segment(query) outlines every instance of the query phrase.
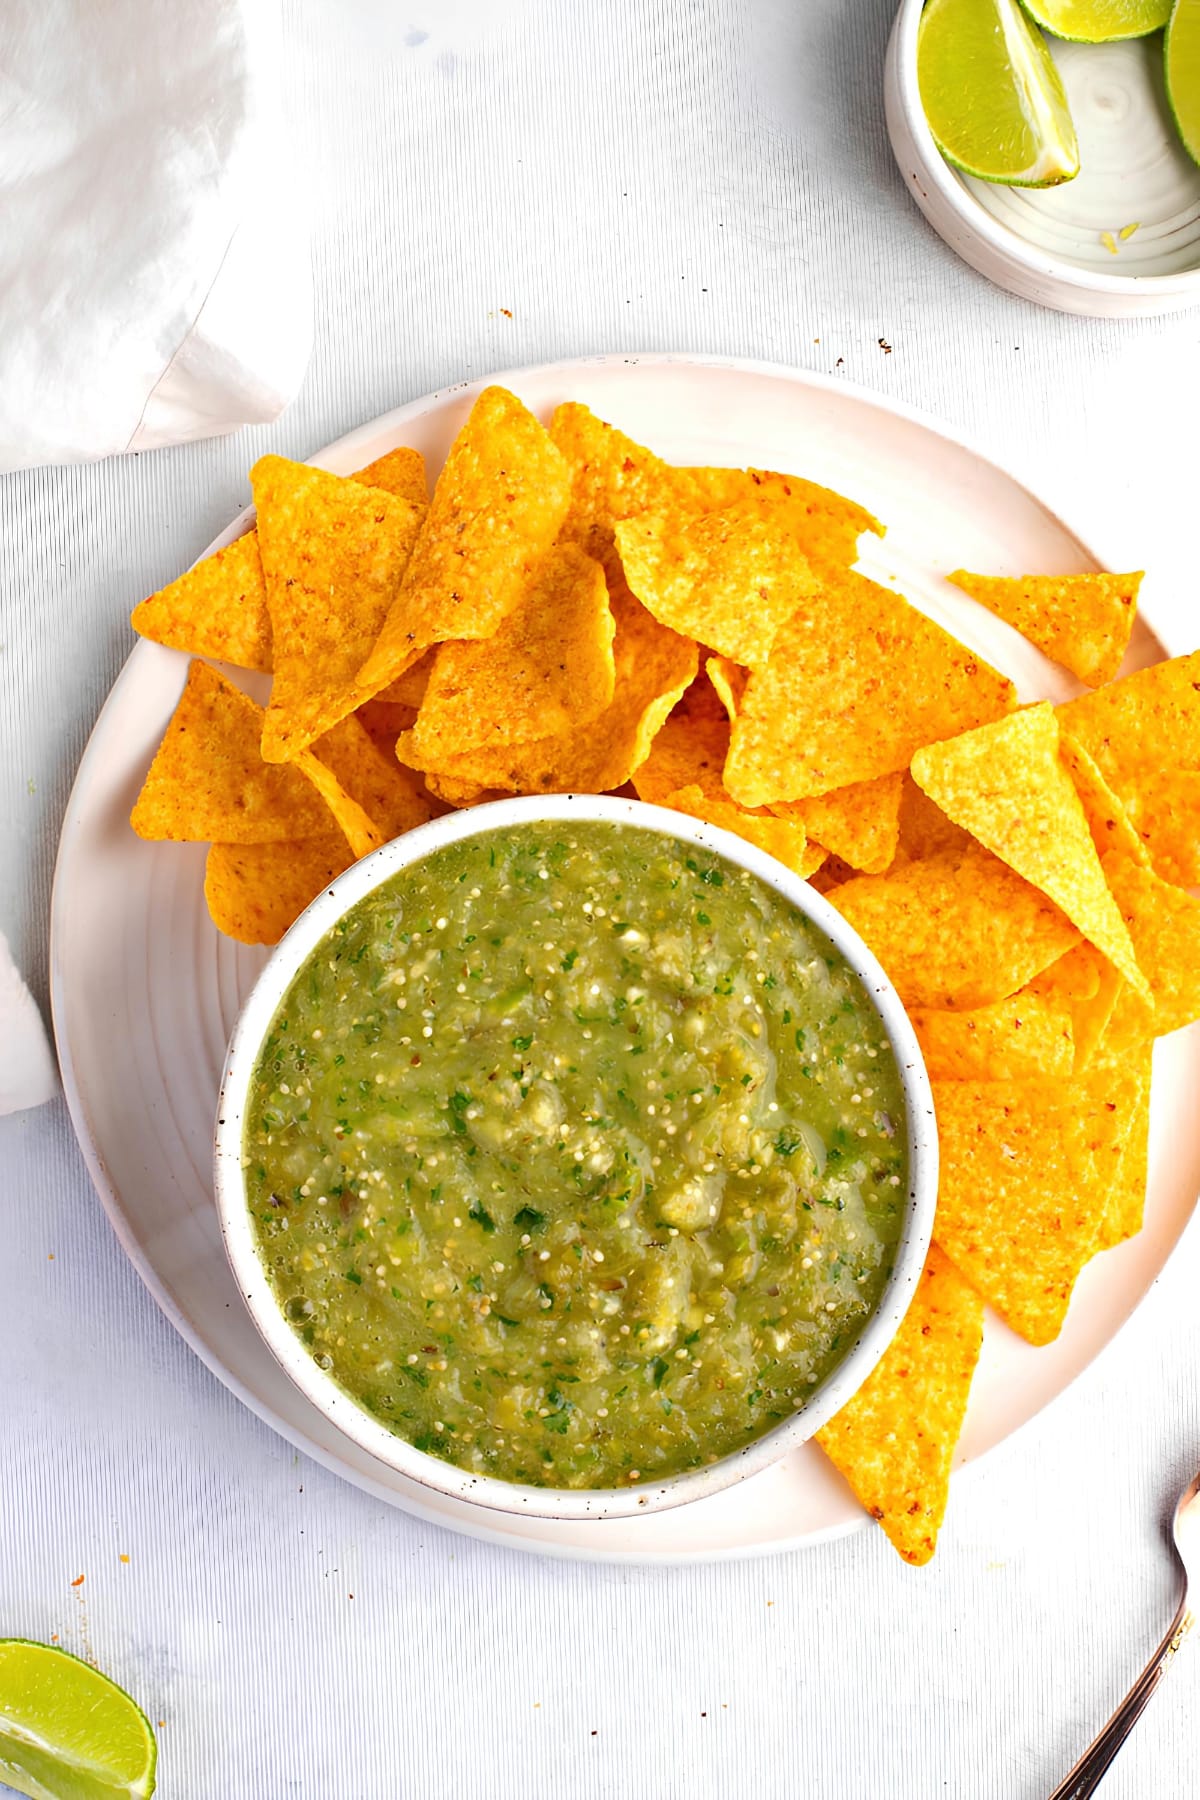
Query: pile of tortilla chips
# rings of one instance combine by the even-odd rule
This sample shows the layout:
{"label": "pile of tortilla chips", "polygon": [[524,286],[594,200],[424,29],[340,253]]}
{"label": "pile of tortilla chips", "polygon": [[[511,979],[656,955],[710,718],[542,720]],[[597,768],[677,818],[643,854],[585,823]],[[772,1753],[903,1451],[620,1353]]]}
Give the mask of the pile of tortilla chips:
{"label": "pile of tortilla chips", "polygon": [[1200,1017],[1200,843],[1200,653],[1114,679],[1132,630],[1139,576],[953,576],[954,581],[1094,689],[1063,705],[1018,706],[1012,684],[904,599],[854,570],[860,533],[883,528],[855,503],[795,476],[757,470],[671,467],[578,404],[561,405],[546,429],[507,391],[482,392],[429,498],[420,456],[397,449],[350,480],[269,455],[252,470],[257,528],[136,608],[134,627],[163,644],[274,677],[265,711],[207,662],[197,659],[132,816],[141,836],[208,842],[206,898],[219,929],[246,942],[273,943],[322,886],[357,857],[442,810],[512,793],[628,791],[735,831],[813,881],[875,950],[909,1011],[934,1085],[942,1156],[935,1243],[904,1326],[872,1376],[819,1440],[907,1560],[932,1556],[982,1335],[985,1303],[1033,1345],[1055,1338],[1087,1260],[1139,1230],[1145,1189],[1153,1039]]}

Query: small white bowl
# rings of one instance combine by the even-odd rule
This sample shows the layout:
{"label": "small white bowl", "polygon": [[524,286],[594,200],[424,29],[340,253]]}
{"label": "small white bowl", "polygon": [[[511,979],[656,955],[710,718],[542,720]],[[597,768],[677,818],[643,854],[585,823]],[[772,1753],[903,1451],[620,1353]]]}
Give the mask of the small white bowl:
{"label": "small white bowl", "polygon": [[1046,37],[1064,82],[1080,143],[1082,167],[1075,180],[1050,189],[1014,188],[980,181],[957,172],[940,154],[925,117],[917,77],[917,36],[925,0],[902,0],[886,55],[884,94],[887,125],[894,154],[907,188],[932,226],[963,260],[1003,288],[1025,299],[1068,313],[1102,317],[1155,316],[1200,304],[1200,169],[1190,161],[1174,130],[1163,90],[1161,33],[1133,42],[1083,46]]}
{"label": "small white bowl", "polygon": [[[242,1009],[228,1049],[215,1129],[215,1189],[222,1234],[236,1280],[256,1326],[277,1361],[304,1394],[347,1436],[388,1465],[430,1488],[487,1509],[557,1519],[614,1518],[673,1507],[716,1492],[768,1466],[813,1435],[858,1389],[884,1352],[904,1317],[927,1255],[937,1197],[937,1138],[931,1090],[916,1038],[895,990],[864,943],[826,900],[784,866],[735,835],[671,811],[620,797],[559,795],[506,800],[443,816],[393,841],[347,870],[307,908],[277,947]],[[547,820],[598,820],[656,831],[711,852],[759,877],[824,932],[856,972],[871,996],[896,1054],[906,1105],[908,1173],[907,1215],[889,1282],[851,1351],[792,1416],[747,1446],[713,1463],[642,1488],[580,1490],[519,1485],[465,1471],[419,1450],[378,1421],[318,1366],[283,1315],[257,1255],[246,1199],[242,1162],[243,1117],[251,1078],[277,1009],[304,960],[347,910],[392,876],[445,845],[498,829]]]}

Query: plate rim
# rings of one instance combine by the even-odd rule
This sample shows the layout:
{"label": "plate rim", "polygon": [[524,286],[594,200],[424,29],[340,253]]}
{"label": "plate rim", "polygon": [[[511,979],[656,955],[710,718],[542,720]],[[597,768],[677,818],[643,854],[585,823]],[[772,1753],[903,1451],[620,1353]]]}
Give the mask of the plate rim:
{"label": "plate rim", "polygon": [[[110,1181],[73,1056],[66,1022],[65,976],[58,950],[65,879],[70,873],[73,834],[80,824],[97,752],[116,725],[121,692],[160,646],[138,639],[125,660],[98,713],[80,757],[65,808],[55,858],[49,906],[49,982],[52,1025],[64,1095],[74,1133],[92,1185],[121,1248],[165,1318],[204,1365],[250,1412],[294,1447],[349,1483],[429,1524],[516,1551],[568,1561],[676,1567],[757,1559],[822,1545],[863,1531],[871,1522],[866,1513],[785,1539],[679,1551],[620,1549],[514,1536],[486,1519],[449,1520],[418,1495],[400,1494],[368,1471],[350,1467],[282,1419],[223,1362],[166,1289],[152,1261],[135,1241],[115,1185]],[[920,408],[850,380],[760,358],[673,352],[605,352],[512,367],[434,389],[355,426],[304,459],[315,466],[352,454],[358,443],[395,430],[453,396],[477,393],[489,385],[510,385],[602,367],[692,367],[748,375],[846,397],[918,427],[965,452],[1017,488],[1103,570],[1110,566],[1051,500],[1044,499],[1009,466],[983,449],[972,435]],[[1058,1393],[1051,1395],[1008,1433],[954,1472],[959,1479],[1017,1438],[1043,1411],[1078,1381],[1120,1336],[1155,1286],[1153,1276],[1120,1324]],[[196,558],[192,567],[241,531],[253,509],[244,507]],[[1175,632],[1154,622],[1151,628],[1169,655],[1179,654]],[[622,1522],[596,1520],[597,1529]],[[1183,1231],[1167,1255],[1174,1255]]]}

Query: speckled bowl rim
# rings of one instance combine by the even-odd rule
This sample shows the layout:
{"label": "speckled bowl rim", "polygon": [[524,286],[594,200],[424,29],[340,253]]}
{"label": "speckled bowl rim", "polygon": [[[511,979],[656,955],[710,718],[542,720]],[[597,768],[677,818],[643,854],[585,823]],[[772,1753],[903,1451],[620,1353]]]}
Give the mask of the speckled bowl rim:
{"label": "speckled bowl rim", "polygon": [[[907,1311],[928,1251],[936,1202],[938,1151],[932,1092],[916,1037],[894,988],[859,936],[819,893],[773,858],[731,833],[678,813],[630,799],[583,794],[506,799],[440,817],[394,840],[349,868],[315,899],[278,944],[241,1010],[226,1053],[214,1135],[215,1197],[225,1248],[242,1296],[259,1333],[284,1372],[338,1429],[385,1464],[431,1489],[491,1511],[559,1519],[618,1518],[680,1506],[708,1496],[761,1471],[810,1438],[861,1386],[887,1348]],[[705,1466],[642,1487],[581,1490],[525,1486],[471,1473],[421,1451],[386,1428],[316,1364],[284,1316],[265,1275],[252,1234],[242,1169],[242,1129],[246,1099],[254,1068],[278,1006],[302,963],[348,909],[393,876],[448,844],[522,824],[599,821],[654,831],[710,852],[760,878],[826,934],[856,972],[875,1004],[895,1053],[905,1098],[908,1169],[907,1213],[891,1275],[876,1307],[847,1355],[794,1414],[742,1449]]]}
{"label": "speckled bowl rim", "polygon": [[[886,53],[884,87],[886,123],[896,162],[910,191],[931,225],[971,267],[1022,297],[1062,310],[1088,312],[1080,303],[1089,295],[1112,303],[1109,314],[1147,315],[1200,303],[1200,266],[1159,275],[1135,275],[1086,269],[1040,249],[993,217],[970,193],[944,158],[931,133],[921,100],[917,74],[917,35],[926,0],[901,0]],[[1045,283],[1045,291],[1031,284]]]}

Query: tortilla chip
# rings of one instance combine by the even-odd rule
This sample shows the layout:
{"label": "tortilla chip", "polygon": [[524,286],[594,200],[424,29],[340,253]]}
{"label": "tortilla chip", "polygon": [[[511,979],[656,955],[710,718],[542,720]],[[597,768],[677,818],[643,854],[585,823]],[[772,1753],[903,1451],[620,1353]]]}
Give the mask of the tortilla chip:
{"label": "tortilla chip", "polygon": [[1117,1173],[1122,1140],[1131,1123],[1137,1094],[1120,1090],[1107,1070],[1080,1079],[945,1082],[934,1085],[941,1156],[935,1239],[989,1303],[1029,1343],[1051,1342],[1061,1331],[1077,1276],[1094,1251]]}
{"label": "tortilla chip", "polygon": [[570,476],[566,463],[537,419],[507,390],[493,386],[482,390],[449,452],[402,581],[360,678],[373,694],[395,681],[429,646],[453,639],[489,638],[522,598],[531,574],[556,537],[568,507]]}
{"label": "tortilla chip", "polygon": [[1104,859],[1103,869],[1127,927],[1153,997],[1153,1033],[1159,1036],[1181,1028],[1200,1018],[1200,903],[1183,889],[1161,879],[1154,871],[1113,853]]}
{"label": "tortilla chip", "polygon": [[386,453],[358,471],[353,478],[364,485],[379,489],[422,509],[428,505],[429,495],[425,460],[421,453],[408,447],[399,447]]}
{"label": "tortilla chip", "polygon": [[[659,625],[625,588],[609,594],[616,628],[613,650],[616,675],[613,702],[584,732],[573,731],[521,745],[468,752],[441,760],[429,773],[437,778],[436,791],[446,797],[455,783],[461,791],[494,790],[507,793],[604,792],[621,787],[646,759],[656,736],[673,707],[697,675],[698,657],[695,644]],[[397,742],[397,756],[419,768],[426,763],[409,732]]]}
{"label": "tortilla chip", "polygon": [[273,636],[274,678],[263,729],[262,756],[269,762],[289,761],[374,694],[359,676],[359,668],[377,635],[409,557],[421,520],[420,510],[388,494],[276,456],[261,457],[251,473]]}
{"label": "tortilla chip", "polygon": [[602,564],[611,583],[622,580],[620,561],[615,548],[614,535],[616,525],[642,512],[669,511],[688,514],[704,510],[703,497],[687,471],[673,467],[611,425],[600,420],[585,405],[571,402],[558,406],[550,424],[550,435],[571,469],[570,506],[561,529],[561,541],[573,543]]}
{"label": "tortilla chip", "polygon": [[259,750],[263,710],[206,663],[191,662],[184,691],[155,756],[131,816],[132,828],[145,839],[262,843],[328,833],[333,824],[327,808],[299,771],[265,765]]}
{"label": "tortilla chip", "polygon": [[517,606],[487,641],[445,643],[437,649],[411,742],[433,766],[460,752],[525,743],[589,725],[612,703],[614,690],[613,622],[603,568],[570,544],[549,551]]}
{"label": "tortilla chip", "polygon": [[890,868],[899,844],[899,819],[904,777],[899,771],[800,801],[780,804],[770,809],[782,818],[802,820],[809,835],[856,870],[874,874]]}
{"label": "tortilla chip", "polygon": [[952,821],[914,782],[909,771],[902,775],[897,858],[904,861],[919,860],[948,851],[964,851],[971,840],[968,834]]}
{"label": "tortilla chip", "polygon": [[633,774],[633,784],[640,799],[654,804],[667,805],[672,794],[695,783],[708,798],[728,802],[721,776],[728,745],[728,727],[719,714],[689,704],[691,690],[655,736],[649,754]]}
{"label": "tortilla chip", "polygon": [[131,614],[131,625],[142,637],[195,655],[206,655],[240,668],[269,671],[272,665],[270,621],[257,533],[253,528],[231,544],[198,562],[192,569],[140,603]]}
{"label": "tortilla chip", "polygon": [[752,673],[734,726],[725,776],[726,788],[743,805],[754,806],[807,797],[904,769],[920,747],[1005,714],[1013,704],[1013,685],[896,594],[851,571],[825,571],[818,592],[778,633],[768,665]]}
{"label": "tortilla chip", "polygon": [[227,936],[247,944],[274,945],[317,895],[356,859],[343,834],[336,829],[321,836],[266,844],[239,845],[213,842],[206,861],[205,896],[214,925]]}
{"label": "tortilla chip", "polygon": [[295,765],[309,780],[325,802],[351,847],[356,859],[369,855],[386,841],[382,829],[375,824],[360,803],[347,793],[330,768],[310,750],[304,750],[294,759]]}
{"label": "tortilla chip", "polygon": [[768,814],[754,814],[726,799],[712,798],[697,784],[668,795],[663,804],[734,833],[778,860],[804,879],[817,870],[825,860],[826,851],[807,841],[803,825],[797,821],[785,821]]}
{"label": "tortilla chip", "polygon": [[630,589],[663,625],[703,642],[738,664],[759,666],[766,662],[778,629],[815,590],[814,577],[785,522],[777,515],[732,510],[689,517],[676,513],[643,513],[614,527],[616,544]]}
{"label": "tortilla chip", "polygon": [[422,704],[437,651],[435,647],[427,651],[384,688],[380,689],[375,698],[382,702],[408,706],[415,710]]}
{"label": "tortilla chip", "polygon": [[1059,757],[1059,729],[1054,707],[1043,702],[919,752],[912,760],[912,777],[947,815],[1049,897],[1144,997],[1149,993],[1126,928],[1107,885],[1077,792]]}
{"label": "tortilla chip", "polygon": [[706,659],[705,670],[732,726],[740,706],[749,672],[727,658],[715,656]]}
{"label": "tortilla chip", "polygon": [[1136,1085],[1136,1094],[1131,1103],[1131,1117],[1122,1143],[1116,1174],[1098,1236],[1097,1249],[1107,1249],[1137,1234],[1142,1229],[1147,1184],[1153,1043],[1147,1039],[1122,1061],[1124,1078]]}
{"label": "tortilla chip", "polygon": [[932,1080],[1020,1080],[1043,1076],[1063,1078],[1073,1073],[1075,1057],[1072,1016],[1067,1007],[1038,993],[1036,983],[1005,1000],[970,1012],[912,1010],[910,1018]]}
{"label": "tortilla chip", "polygon": [[855,1395],[815,1437],[906,1562],[923,1565],[932,1557],[947,1503],[953,1453],[963,1425],[971,1383],[983,1342],[983,1303],[977,1294],[936,1244],[931,1246],[920,1281],[902,1325],[878,1365]]}
{"label": "tortilla chip", "polygon": [[1062,729],[1060,724],[1060,758],[1072,780],[1081,803],[1097,853],[1102,859],[1111,852],[1117,852],[1149,868],[1151,860],[1145,845],[1135,830],[1123,804],[1108,784],[1095,761],[1087,750]]}
{"label": "tortilla chip", "polygon": [[428,772],[424,777],[424,783],[430,794],[450,807],[464,809],[510,796],[505,790],[482,788],[477,784],[435,772]]}
{"label": "tortilla chip", "polygon": [[[365,813],[374,833],[386,842],[428,821],[436,813],[416,776],[397,762],[394,752],[387,754],[375,743],[359,716],[350,716],[313,744],[311,754],[332,773],[343,793]],[[340,804],[329,798],[328,804],[353,844],[356,834],[349,829]]]}
{"label": "tortilla chip", "polygon": [[1110,787],[1124,805],[1135,831],[1145,844],[1158,874],[1185,887],[1200,883],[1200,655],[1198,651],[1137,672],[1057,708],[1061,729],[1088,751]]}
{"label": "tortilla chip", "polygon": [[699,490],[706,510],[720,510],[736,506],[775,506],[785,512],[801,549],[834,564],[852,565],[858,554],[858,539],[865,531],[883,536],[886,528],[861,505],[830,489],[796,476],[763,470],[692,467],[685,471]]}
{"label": "tortilla chip", "polygon": [[415,707],[376,699],[363,703],[351,717],[358,719],[376,744],[389,755],[394,755],[396,741],[401,732],[411,729],[418,713]]}
{"label": "tortilla chip", "polygon": [[972,574],[960,568],[947,579],[999,617],[1051,658],[1093,687],[1114,679],[1124,656],[1135,619],[1142,573],[1122,574],[1094,573],[1008,578]]}
{"label": "tortilla chip", "polygon": [[[257,532],[253,527],[232,544],[199,562],[192,570],[140,604],[130,617],[133,629],[153,641],[197,655],[209,656],[237,667],[270,672],[272,667],[271,624]],[[356,474],[354,479],[364,485],[384,489],[423,507],[427,502],[424,460],[416,450],[400,449],[389,453]]]}
{"label": "tortilla chip", "polygon": [[981,846],[969,842],[966,849],[900,865],[885,874],[860,876],[839,886],[828,897],[874,951],[908,1007],[969,1012],[1013,995],[1080,940],[1078,931],[1045,896]]}

